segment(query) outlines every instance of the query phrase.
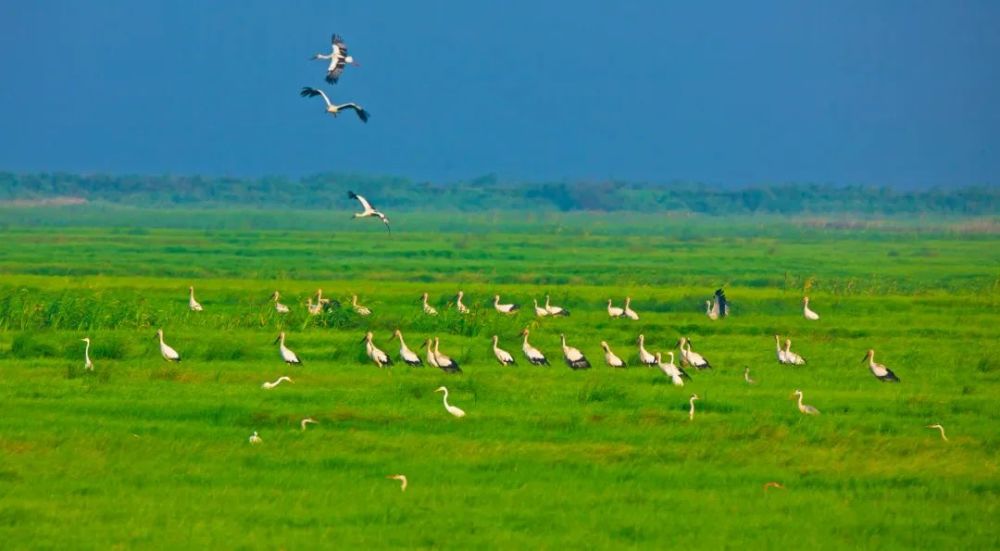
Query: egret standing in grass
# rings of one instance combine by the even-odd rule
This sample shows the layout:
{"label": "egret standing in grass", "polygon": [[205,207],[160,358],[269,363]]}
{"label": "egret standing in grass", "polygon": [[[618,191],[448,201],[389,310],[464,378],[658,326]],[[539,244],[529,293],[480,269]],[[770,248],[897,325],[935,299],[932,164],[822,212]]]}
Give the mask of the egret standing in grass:
{"label": "egret standing in grass", "polygon": [[439,367],[434,352],[434,342],[432,338],[428,338],[421,346],[421,348],[426,348],[427,352],[427,363],[434,367]]}
{"label": "egret standing in grass", "polygon": [[600,345],[604,351],[605,361],[609,367],[619,368],[623,368],[627,367],[626,363],[611,350],[610,347],[606,341],[601,341]]}
{"label": "egret standing in grass", "polygon": [[322,304],[318,303],[312,303],[312,297],[309,297],[306,302],[308,313],[312,316],[319,315],[322,311]]}
{"label": "egret standing in grass", "polygon": [[751,385],[755,384],[755,381],[751,378],[750,373],[750,368],[747,366],[745,366],[744,371],[744,379],[747,384]]}
{"label": "egret standing in grass", "polygon": [[373,334],[370,330],[366,334],[363,340],[365,347],[366,355],[380,368],[391,364],[391,358],[383,351],[376,347],[373,341]]}
{"label": "egret standing in grass", "polygon": [[545,301],[545,308],[550,316],[569,316],[570,312],[562,307],[553,305],[550,304],[550,298],[548,294],[546,294]]}
{"label": "egret standing in grass", "polygon": [[777,361],[781,364],[787,364],[788,362],[783,349],[780,342],[780,335],[774,335],[775,341],[776,353]]}
{"label": "egret standing in grass", "polygon": [[948,439],[945,433],[945,430],[943,426],[939,424],[935,424],[931,425],[927,425],[926,428],[933,429],[937,429],[940,433],[942,440],[947,441],[948,441]]}
{"label": "egret standing in grass", "polygon": [[547,309],[538,305],[537,299],[533,298],[534,308],[537,317],[545,317],[549,315],[549,313]]}
{"label": "egret standing in grass", "polygon": [[613,301],[609,298],[607,302],[607,309],[608,315],[612,318],[621,318],[624,314],[624,310],[625,309],[613,306]]}
{"label": "egret standing in grass", "polygon": [[86,343],[85,348],[85,362],[84,369],[93,371],[94,367],[89,355],[89,350],[91,345],[91,341],[89,337],[86,337],[80,340]]}
{"label": "egret standing in grass", "polygon": [[437,392],[443,392],[443,403],[446,410],[452,415],[458,418],[462,418],[466,415],[465,411],[455,406],[450,405],[448,402],[448,390],[445,386],[441,386],[434,391]]}
{"label": "egret standing in grass", "polygon": [[201,312],[203,309],[202,305],[195,299],[193,286],[189,286],[189,307],[191,311]]}
{"label": "egret standing in grass", "polygon": [[279,351],[282,358],[285,363],[291,365],[301,365],[301,362],[295,353],[286,347],[285,342],[285,332],[280,332],[279,335],[274,342],[279,344]]}
{"label": "egret standing in grass", "polygon": [[280,385],[282,382],[286,382],[293,383],[293,381],[290,377],[286,376],[282,376],[273,382],[266,382],[261,385],[261,389],[269,390],[273,389]]}
{"label": "egret standing in grass", "polygon": [[497,335],[493,335],[492,339],[493,343],[493,351],[496,358],[500,365],[505,366],[514,365],[515,363],[514,359],[510,353],[500,348],[498,344],[499,339]]}
{"label": "egret standing in grass", "polygon": [[528,337],[529,339],[529,331],[526,327],[522,333],[523,339],[522,350],[526,358],[534,365],[550,365],[546,357],[541,351],[529,344]]}
{"label": "egret standing in grass", "polygon": [[809,307],[809,297],[805,296],[803,299],[803,311],[804,317],[808,320],[819,320],[820,316]]}
{"label": "egret standing in grass", "polygon": [[704,369],[712,367],[708,361],[701,355],[692,351],[690,340],[682,336],[679,343],[683,363],[693,366],[698,369]]}
{"label": "egret standing in grass", "polygon": [[[280,297],[280,293],[276,290],[273,294],[271,298],[275,305],[275,309],[277,313],[282,314],[290,313],[290,309],[286,305],[279,302]],[[310,298],[310,307],[311,305],[311,296]]]}
{"label": "egret standing in grass", "polygon": [[406,476],[401,474],[394,475],[390,475],[385,478],[399,481],[401,484],[401,491],[404,492],[406,491],[408,485],[408,481]]}
{"label": "egret standing in grass", "polygon": [[318,424],[318,421],[310,417],[306,418],[305,418],[300,421],[300,426],[302,431],[305,431],[308,424]]}
{"label": "egret standing in grass", "polygon": [[798,408],[801,413],[808,415],[819,415],[820,413],[818,409],[810,405],[803,404],[803,395],[802,391],[797,389],[793,392],[798,398]]}
{"label": "egret standing in grass", "polygon": [[249,438],[249,443],[253,445],[255,445],[261,443],[262,441],[257,432],[255,430]]}
{"label": "egret standing in grass", "polygon": [[423,365],[423,363],[417,354],[407,347],[400,329],[396,329],[393,334],[393,338],[398,338],[400,342],[400,349],[399,354],[403,362],[410,366],[419,367]]}
{"label": "egret standing in grass", "polygon": [[160,351],[163,358],[168,361],[173,362],[180,362],[181,358],[178,352],[164,342],[164,334],[162,329],[158,329],[156,336],[159,340]]}
{"label": "egret standing in grass", "polygon": [[689,400],[690,407],[689,410],[689,421],[693,420],[695,412],[695,407],[694,402],[700,398],[697,394],[692,394]]}
{"label": "egret standing in grass", "polygon": [[580,369],[587,369],[592,366],[582,352],[578,349],[567,345],[565,334],[560,334],[561,343],[564,354],[564,358],[568,366],[575,370]]}
{"label": "egret standing in grass", "polygon": [[876,378],[883,382],[900,382],[899,378],[890,370],[885,366],[874,361],[874,349],[869,349],[865,357],[862,362],[868,361],[869,369]]}

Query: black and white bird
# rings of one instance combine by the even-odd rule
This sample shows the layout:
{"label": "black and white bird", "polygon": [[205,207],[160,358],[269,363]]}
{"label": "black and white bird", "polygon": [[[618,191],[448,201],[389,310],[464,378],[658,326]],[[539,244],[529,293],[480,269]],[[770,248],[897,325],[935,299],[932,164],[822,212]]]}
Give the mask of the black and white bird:
{"label": "black and white bird", "polygon": [[806,319],[815,321],[820,319],[819,314],[813,311],[809,306],[809,297],[806,295],[803,299],[803,314]]}
{"label": "black and white bird", "polygon": [[613,306],[613,302],[612,299],[608,299],[607,304],[607,309],[608,315],[612,318],[621,318],[624,314],[624,310],[625,309]]}
{"label": "black and white bird", "polygon": [[498,341],[499,339],[497,335],[493,335],[492,339],[493,343],[493,351],[496,358],[500,365],[505,366],[514,365],[515,361],[511,354],[503,349],[499,348]]}
{"label": "black and white bird", "polygon": [[635,321],[639,320],[639,315],[631,307],[631,297],[626,297],[625,300],[623,311],[624,316],[630,319]]}
{"label": "black and white bird", "polygon": [[549,296],[547,293],[545,300],[545,308],[550,316],[569,316],[570,312],[562,307],[551,305]]}
{"label": "black and white bird", "polygon": [[638,355],[640,363],[647,366],[654,366],[659,363],[656,359],[654,355],[647,351],[644,346],[645,339],[643,334],[640,334],[637,339],[638,349]]}
{"label": "black and white bird", "polygon": [[462,371],[458,363],[451,358],[440,352],[440,339],[436,336],[434,339],[434,355],[437,367],[448,373],[461,373]]}
{"label": "black and white bird", "polygon": [[202,305],[195,299],[193,286],[189,286],[189,307],[191,311],[201,312],[203,309]]}
{"label": "black and white bird", "polygon": [[396,329],[393,334],[393,338],[398,338],[400,342],[400,346],[399,355],[403,362],[411,366],[418,367],[423,365],[423,363],[419,356],[408,347],[405,342],[402,334],[400,330]]}
{"label": "black and white bird", "polygon": [[610,347],[606,341],[601,341],[600,345],[604,351],[605,361],[609,367],[620,368],[624,368],[628,365],[610,349]]}
{"label": "black and white bird", "polygon": [[173,362],[180,362],[181,358],[178,352],[164,342],[164,334],[162,329],[158,329],[156,336],[159,338],[160,351],[163,358],[168,361]]}
{"label": "black and white bird", "polygon": [[390,357],[376,346],[373,341],[373,333],[369,331],[366,334],[364,339],[366,355],[380,368],[391,364],[392,362]]}
{"label": "black and white bird", "polygon": [[369,202],[362,196],[357,194],[352,191],[348,191],[348,198],[355,199],[361,204],[363,210],[362,212],[352,214],[354,219],[369,217],[376,217],[383,222],[387,230],[391,233],[389,221],[385,214],[373,208]]}
{"label": "black and white bird", "polygon": [[292,365],[301,365],[301,362],[294,352],[286,347],[285,342],[286,337],[285,332],[280,332],[278,337],[274,342],[279,344],[279,350],[284,363]]}
{"label": "black and white bird", "polygon": [[281,314],[285,314],[290,312],[288,306],[279,302],[280,297],[280,293],[276,290],[273,294],[271,298],[275,305],[275,309],[277,313]]}
{"label": "black and white bird", "polygon": [[576,348],[567,345],[565,335],[561,333],[560,337],[565,360],[568,366],[575,370],[580,369],[586,369],[591,367],[591,364],[580,350]]}
{"label": "black and white bird", "polygon": [[493,303],[494,307],[498,312],[509,315],[515,314],[519,309],[519,305],[512,303],[500,303],[500,295],[495,295]]}
{"label": "black and white bird", "polygon": [[862,362],[868,361],[870,371],[875,377],[884,382],[900,382],[899,378],[889,369],[885,366],[874,361],[874,350],[870,348]]}
{"label": "black and white bird", "polygon": [[687,338],[682,337],[679,342],[680,352],[681,350],[682,363],[693,366],[698,369],[704,369],[712,367],[708,361],[701,355],[692,351],[690,342]]}
{"label": "black and white bird", "polygon": [[674,362],[674,355],[672,351],[668,351],[669,363],[663,364],[661,353],[657,352],[655,358],[659,367],[664,374],[670,378],[675,386],[684,386],[683,376],[686,375]]}
{"label": "black and white bird", "polygon": [[366,123],[370,116],[369,112],[355,102],[351,102],[343,104],[333,104],[328,97],[323,91],[309,87],[303,87],[300,93],[301,97],[310,97],[321,96],[326,104],[326,112],[336,117],[340,111],[347,110],[354,110],[359,118]]}
{"label": "black and white bird", "polygon": [[313,60],[329,60],[330,62],[327,70],[326,81],[331,84],[336,84],[339,78],[347,65],[351,65],[360,66],[348,52],[347,45],[338,34],[333,34],[331,41],[331,52],[327,54],[318,53],[314,55]]}
{"label": "black and white bird", "polygon": [[534,365],[550,365],[544,354],[539,350],[531,345],[528,340],[529,336],[529,331],[526,327],[522,333],[523,339],[522,350],[526,358]]}
{"label": "black and white bird", "polygon": [[723,317],[728,316],[729,312],[729,304],[722,289],[717,289],[714,294],[714,299],[709,308],[707,313],[710,319],[717,319]]}

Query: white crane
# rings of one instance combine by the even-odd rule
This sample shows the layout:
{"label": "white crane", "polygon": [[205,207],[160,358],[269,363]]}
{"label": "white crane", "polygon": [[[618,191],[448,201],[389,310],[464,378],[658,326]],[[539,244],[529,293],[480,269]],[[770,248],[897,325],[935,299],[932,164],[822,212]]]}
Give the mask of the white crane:
{"label": "white crane", "polygon": [[286,347],[285,342],[286,337],[285,332],[280,332],[278,337],[274,342],[279,344],[279,351],[282,358],[285,363],[291,365],[301,365],[301,362],[297,356],[293,351]]}
{"label": "white crane", "polygon": [[689,339],[682,337],[680,340],[679,344],[681,352],[682,363],[693,366],[698,369],[704,369],[712,367],[708,361],[701,355],[692,351]]}
{"label": "white crane", "polygon": [[411,366],[422,366],[423,364],[419,356],[408,347],[405,342],[402,334],[400,330],[396,329],[393,334],[393,338],[398,338],[400,342],[400,347],[399,354],[404,363]]}
{"label": "white crane", "polygon": [[564,334],[560,334],[561,343],[564,355],[564,359],[569,367],[575,370],[580,369],[586,369],[592,366],[582,352],[579,349],[566,345],[566,338]]}
{"label": "white crane", "polygon": [[750,368],[747,366],[745,366],[744,371],[744,379],[747,384],[751,385],[755,384],[755,381],[751,378],[750,373]]}
{"label": "white crane", "polygon": [[551,305],[550,298],[548,294],[546,294],[545,301],[545,308],[550,316],[569,316],[570,312],[562,307],[558,306]]}
{"label": "white crane", "polygon": [[329,84],[336,84],[339,78],[347,65],[361,66],[348,53],[348,49],[342,38],[337,34],[333,34],[331,41],[331,52],[328,54],[316,53],[311,60],[330,60],[325,79]]}
{"label": "white crane", "polygon": [[776,354],[777,360],[779,364],[785,364],[789,363],[785,354],[785,352],[781,346],[780,339],[780,335],[774,335],[775,340]]}
{"label": "white crane", "polygon": [[529,331],[526,327],[522,333],[523,339],[522,350],[526,358],[534,365],[550,365],[546,357],[541,351],[529,344],[528,337],[529,339]]}
{"label": "white crane", "polygon": [[166,360],[174,362],[180,362],[181,358],[178,352],[164,342],[164,334],[162,329],[158,329],[156,336],[159,338],[161,356]]}
{"label": "white crane", "polygon": [[397,474],[393,475],[389,475],[385,478],[396,480],[401,483],[401,491],[404,492],[406,491],[408,485],[408,481],[406,476],[402,474]]}
{"label": "white crane", "polygon": [[371,115],[365,109],[356,103],[352,102],[341,104],[333,104],[328,97],[323,91],[309,87],[303,87],[300,93],[301,97],[310,97],[321,96],[326,104],[326,112],[336,117],[340,111],[349,109],[354,110],[361,120],[366,123]]}
{"label": "white crane", "polygon": [[808,320],[819,320],[820,316],[809,307],[809,297],[805,296],[803,299],[803,311],[804,317]]}
{"label": "white crane", "polygon": [[193,286],[189,286],[189,307],[191,311],[201,312],[203,309],[202,305],[195,299]]}
{"label": "white crane", "polygon": [[380,368],[391,364],[391,358],[383,351],[376,347],[373,341],[373,333],[370,331],[366,333],[364,340],[366,355]]}
{"label": "white crane", "polygon": [[89,337],[86,337],[80,340],[86,343],[85,348],[85,362],[84,369],[93,371],[94,366],[89,355],[89,350],[91,345],[91,341]]}
{"label": "white crane", "polygon": [[363,305],[358,304],[357,299],[357,295],[352,295],[352,307],[354,311],[358,314],[362,316],[367,316],[371,314],[371,310]]}
{"label": "white crane", "polygon": [[[279,302],[280,297],[280,293],[276,290],[273,294],[271,298],[275,305],[275,309],[277,313],[282,314],[290,313],[290,309],[286,305]],[[311,302],[311,296],[310,298],[310,304]]]}
{"label": "white crane", "polygon": [[265,382],[261,385],[261,389],[270,390],[278,386],[283,382],[295,383],[290,377],[286,376],[281,376],[276,380],[272,382]]}
{"label": "white crane", "polygon": [[424,292],[422,296],[422,305],[424,313],[428,315],[435,316],[438,314],[437,310],[432,306],[428,302],[428,293]]}
{"label": "white crane", "polygon": [[508,303],[500,304],[500,295],[495,295],[493,304],[495,309],[499,312],[504,314],[511,315],[516,313],[519,309],[519,305],[512,303]]}
{"label": "white crane", "polygon": [[370,217],[375,217],[381,220],[390,234],[391,232],[389,220],[385,214],[373,208],[369,202],[362,196],[357,194],[352,191],[348,191],[348,198],[355,199],[361,204],[363,210],[362,212],[352,214],[354,219]]}
{"label": "white crane", "polygon": [[819,415],[820,413],[818,409],[810,405],[803,404],[803,394],[801,390],[796,389],[794,393],[798,398],[798,408],[801,413],[808,415]]}
{"label": "white crane", "polygon": [[500,365],[505,366],[514,365],[515,361],[512,355],[508,352],[500,348],[498,344],[499,339],[497,335],[493,335],[492,339],[493,343],[493,351],[496,358]]}
{"label": "white crane", "polygon": [[540,307],[536,299],[533,298],[534,308],[537,317],[545,317],[549,315],[549,313],[547,309],[543,307]]}
{"label": "white crane", "polygon": [[605,361],[609,367],[619,368],[623,368],[627,367],[626,363],[611,350],[610,347],[606,341],[601,341],[600,344],[604,352]]}
{"label": "white crane", "polygon": [[439,367],[434,352],[434,343],[433,339],[427,339],[421,346],[421,348],[426,348],[427,352],[427,363],[434,367]]}
{"label": "white crane", "polygon": [[456,300],[456,308],[458,312],[462,314],[466,314],[470,311],[468,307],[463,303],[464,292],[460,290],[457,295]]}
{"label": "white crane", "polygon": [[638,352],[640,363],[647,366],[652,366],[659,365],[654,355],[647,351],[644,346],[644,335],[640,333],[637,340],[638,348]]}
{"label": "white crane", "polygon": [[694,402],[700,398],[697,394],[692,394],[689,400],[690,407],[689,410],[689,421],[693,420],[695,411],[695,407]]}
{"label": "white crane", "polygon": [[791,351],[791,340],[786,338],[784,352],[785,359],[787,364],[796,365],[805,365],[806,361],[803,357]]}
{"label": "white crane", "polygon": [[607,309],[608,315],[612,318],[621,318],[624,314],[624,310],[625,309],[613,306],[613,301],[609,298],[607,302]]}
{"label": "white crane", "polygon": [[255,445],[261,443],[262,441],[257,432],[258,431],[254,431],[252,434],[248,439],[250,444]]}
{"label": "white crane", "polygon": [[639,315],[630,307],[631,301],[631,297],[626,297],[624,306],[623,311],[624,316],[634,321],[639,320]]}
{"label": "white crane", "polygon": [[874,361],[874,349],[869,349],[865,357],[862,362],[868,361],[870,372],[878,379],[884,382],[900,382],[899,378],[889,369],[885,366]]}
{"label": "white crane", "polygon": [[300,422],[300,426],[302,431],[305,431],[308,424],[318,424],[319,422],[314,419],[310,417],[309,417],[302,419]]}
{"label": "white crane", "polygon": [[948,441],[948,439],[945,433],[945,430],[943,426],[939,424],[935,424],[931,425],[927,425],[926,428],[933,429],[937,429],[940,433],[942,440],[947,441]]}
{"label": "white crane", "polygon": [[434,338],[434,355],[437,367],[448,373],[459,373],[462,371],[459,365],[456,361],[440,352],[440,339],[437,337]]}
{"label": "white crane", "polygon": [[437,392],[443,392],[443,403],[446,410],[452,415],[458,418],[462,418],[466,415],[465,411],[455,406],[450,405],[448,402],[448,390],[445,386],[441,386],[434,391]]}
{"label": "white crane", "polygon": [[661,353],[657,352],[655,356],[658,366],[664,374],[670,378],[675,386],[684,386],[683,377],[685,374],[680,368],[675,365],[673,351],[668,351],[669,363],[666,364],[662,363],[662,359]]}

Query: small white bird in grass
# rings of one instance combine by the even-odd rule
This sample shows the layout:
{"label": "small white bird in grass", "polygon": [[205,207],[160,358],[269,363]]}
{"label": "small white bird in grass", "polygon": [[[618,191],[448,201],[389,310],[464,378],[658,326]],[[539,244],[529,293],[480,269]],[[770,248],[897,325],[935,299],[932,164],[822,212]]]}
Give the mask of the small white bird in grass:
{"label": "small white bird in grass", "polygon": [[367,316],[371,314],[371,310],[363,305],[358,304],[357,299],[357,295],[352,295],[352,307],[354,311],[358,314],[362,316]]}
{"label": "small white bird in grass", "polygon": [[565,334],[560,334],[561,343],[564,354],[564,359],[569,367],[575,370],[582,369],[587,369],[592,366],[582,352],[578,349],[567,345]]}
{"label": "small white bird in grass", "polygon": [[266,382],[261,385],[261,389],[270,390],[280,385],[281,383],[286,381],[290,383],[295,383],[290,377],[286,376],[282,376],[273,382]]}
{"label": "small white bird in grass", "polygon": [[639,315],[631,307],[631,297],[626,297],[624,306],[623,311],[624,316],[632,320],[639,320]]}
{"label": "small white bird in grass", "polygon": [[352,191],[348,191],[348,197],[359,201],[363,209],[363,212],[353,214],[353,218],[375,217],[381,220],[385,226],[388,232],[391,232],[389,220],[385,214],[373,208],[369,202],[364,197],[357,194]]}
{"label": "small white bird in grass", "polygon": [[434,339],[434,356],[437,367],[448,373],[461,373],[462,371],[458,363],[451,358],[440,352],[440,339],[436,336]]}
{"label": "small white bird in grass", "polygon": [[747,366],[745,366],[744,371],[744,379],[747,384],[752,385],[756,383],[751,377],[750,374],[750,368]]}
{"label": "small white bird in grass", "polygon": [[874,349],[869,349],[862,363],[866,361],[868,362],[870,370],[874,376],[883,382],[900,382],[899,378],[889,369],[885,366],[874,361]]}
{"label": "small white bird in grass", "polygon": [[612,318],[621,318],[624,314],[624,308],[614,307],[612,303],[612,299],[608,299],[607,304],[607,309],[608,315]]}
{"label": "small white bird in grass", "polygon": [[249,443],[253,445],[255,445],[261,443],[262,441],[257,432],[258,431],[254,431],[252,435],[249,438]]}
{"label": "small white bird in grass", "polygon": [[461,418],[466,415],[465,411],[455,406],[450,405],[448,402],[448,390],[445,386],[441,386],[434,391],[437,392],[443,392],[443,403],[446,410],[452,415],[456,417]]}
{"label": "small white bird in grass", "polygon": [[798,398],[798,408],[801,413],[808,415],[819,415],[820,413],[818,409],[810,405],[803,404],[803,395],[802,391],[797,389],[793,392]]}
{"label": "small white bird in grass", "polygon": [[537,317],[545,317],[549,315],[549,313],[547,309],[543,307],[540,307],[536,299],[533,298],[534,308]]}
{"label": "small white bird in grass", "polygon": [[683,377],[686,374],[678,367],[674,363],[674,356],[672,350],[669,353],[669,363],[666,364],[662,363],[662,359],[661,353],[657,352],[655,356],[658,366],[672,381],[675,386],[684,386]]}
{"label": "small white bird in grass", "polygon": [[693,366],[698,369],[704,369],[712,367],[708,361],[701,355],[692,351],[690,340],[684,337],[682,337],[679,342],[679,346],[681,351],[682,363]]}
{"label": "small white bird in grass", "polygon": [[809,297],[803,297],[803,311],[804,317],[808,320],[819,320],[820,316],[809,307]]}
{"label": "small white bird in grass", "polygon": [[697,394],[692,394],[689,400],[690,407],[689,412],[689,421],[693,420],[695,412],[695,407],[694,402],[700,398]]}
{"label": "small white bird in grass", "polygon": [[945,430],[943,426],[939,424],[935,424],[931,425],[927,425],[926,428],[939,430],[942,440],[947,441],[948,441],[948,439],[945,433]]}
{"label": "small white bird in grass", "polygon": [[784,352],[785,359],[787,364],[794,365],[805,365],[806,361],[803,357],[791,351],[791,340],[786,338]]}
{"label": "small white bird in grass", "polygon": [[385,478],[389,479],[398,480],[401,484],[401,491],[404,492],[406,491],[408,485],[408,481],[406,476],[401,474],[397,474],[395,475],[390,475]]}
{"label": "small white bird in grass", "polygon": [[282,358],[285,363],[291,365],[301,365],[301,362],[297,356],[293,351],[286,347],[285,342],[286,337],[285,332],[280,332],[279,335],[274,342],[279,344],[279,351]]}
{"label": "small white bird in grass", "polygon": [[348,49],[342,38],[337,34],[333,34],[331,41],[331,52],[327,54],[318,53],[313,56],[312,60],[330,60],[325,79],[329,84],[336,84],[339,78],[347,65],[361,66],[348,53]]}
{"label": "small white bird in grass", "polygon": [[470,311],[468,307],[463,303],[464,292],[460,290],[457,294],[456,301],[456,308],[460,314],[466,314]]}
{"label": "small white bird in grass", "polygon": [[392,362],[390,357],[383,351],[376,347],[373,341],[373,334],[370,330],[366,334],[363,340],[365,347],[366,354],[379,368],[390,365]]}
{"label": "small white bird in grass", "polygon": [[438,311],[432,306],[428,303],[429,294],[425,292],[422,295],[422,304],[423,312],[428,315],[435,316],[438,314]]}
{"label": "small white bird in grass", "polygon": [[508,303],[500,304],[500,295],[495,295],[493,303],[494,307],[498,312],[509,315],[515,314],[519,309],[519,305],[512,303]]}
{"label": "small white bird in grass", "polygon": [[559,306],[555,306],[550,304],[550,298],[547,293],[545,301],[545,308],[550,316],[569,316],[571,312]]}
{"label": "small white bird in grass", "polygon": [[399,354],[404,363],[411,366],[418,367],[423,365],[423,363],[418,355],[410,349],[409,349],[404,340],[400,330],[396,329],[391,337],[398,338],[400,342],[400,349]]}
{"label": "small white bird in grass", "polygon": [[203,309],[202,305],[195,299],[193,286],[189,286],[189,307],[191,311],[201,312]]}
{"label": "small white bird in grass", "polygon": [[610,347],[606,341],[601,341],[600,344],[604,352],[605,361],[609,367],[619,368],[623,368],[627,367],[626,363],[611,350]]}
{"label": "small white bird in grass", "polygon": [[529,344],[528,340],[529,336],[529,331],[526,327],[522,333],[523,339],[522,350],[526,358],[534,365],[550,365],[546,357],[541,351]]}
{"label": "small white bird in grass", "polygon": [[86,343],[85,350],[85,362],[84,369],[93,371],[94,367],[89,355],[89,350],[91,345],[91,341],[89,337],[86,337],[80,340]]}
{"label": "small white bird in grass", "polygon": [[164,334],[162,329],[158,329],[156,336],[159,339],[161,355],[165,360],[173,362],[180,362],[181,358],[178,352],[164,342]]}
{"label": "small white bird in grass", "polygon": [[[276,290],[273,294],[271,298],[275,305],[275,309],[277,313],[282,314],[290,313],[290,309],[286,305],[279,302],[280,297],[280,293]],[[311,305],[311,297],[310,299],[310,307]]]}
{"label": "small white bird in grass", "polygon": [[319,424],[319,422],[314,419],[310,417],[309,418],[305,418],[300,421],[300,426],[302,431],[305,431],[308,424]]}
{"label": "small white bird in grass", "polygon": [[496,358],[500,365],[505,366],[514,365],[515,363],[514,359],[510,353],[498,347],[498,341],[499,339],[497,335],[493,335],[492,339],[493,341],[493,351]]}
{"label": "small white bird in grass", "polygon": [[645,339],[643,334],[639,334],[637,339],[639,360],[641,364],[648,366],[656,366],[658,363],[654,355],[647,351],[644,346]]}
{"label": "small white bird in grass", "polygon": [[301,97],[310,97],[321,96],[326,104],[326,112],[336,117],[340,111],[349,109],[354,110],[362,122],[366,123],[370,115],[365,109],[356,103],[352,102],[341,104],[333,104],[328,97],[323,91],[309,87],[303,87],[300,93]]}

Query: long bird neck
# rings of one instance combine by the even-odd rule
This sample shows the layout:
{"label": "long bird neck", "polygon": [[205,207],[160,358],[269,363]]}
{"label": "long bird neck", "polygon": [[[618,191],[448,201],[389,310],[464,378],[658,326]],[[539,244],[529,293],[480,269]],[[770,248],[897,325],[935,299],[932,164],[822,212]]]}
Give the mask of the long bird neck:
{"label": "long bird neck", "polygon": [[798,395],[798,405],[800,409],[803,408],[803,395],[804,394],[800,393]]}
{"label": "long bird neck", "polygon": [[784,350],[786,353],[790,352],[791,343],[790,341],[786,341]]}
{"label": "long bird neck", "polygon": [[90,341],[85,341],[85,358],[88,362],[89,360],[89,355]]}

